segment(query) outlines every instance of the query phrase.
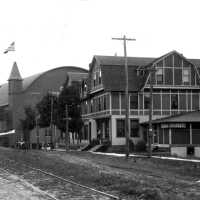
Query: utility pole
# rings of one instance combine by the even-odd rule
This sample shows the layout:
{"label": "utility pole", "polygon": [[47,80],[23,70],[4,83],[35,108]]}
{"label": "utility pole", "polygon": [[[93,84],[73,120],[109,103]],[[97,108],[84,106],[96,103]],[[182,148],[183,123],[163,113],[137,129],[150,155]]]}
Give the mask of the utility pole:
{"label": "utility pole", "polygon": [[148,157],[151,158],[152,156],[152,150],[151,145],[152,147],[151,143],[152,145],[152,136],[153,132],[152,125],[152,96],[153,98],[152,93],[153,89],[152,78],[152,69],[149,70],[150,74],[149,72],[150,84],[150,95],[149,110],[149,124],[148,139],[148,146],[149,150],[148,148],[149,152],[147,153],[149,153]]}
{"label": "utility pole", "polygon": [[149,103],[149,123],[148,138],[148,157],[151,158],[152,156],[152,140],[153,134],[152,119],[153,103],[153,89],[152,74],[155,73],[156,69],[155,70],[154,66],[153,66],[148,69],[149,71],[150,91],[149,100],[150,98]]}
{"label": "utility pole", "polygon": [[135,39],[128,38],[127,39],[125,35],[121,38],[111,38],[114,40],[123,40],[124,52],[125,69],[125,98],[126,110],[125,127],[126,144],[126,158],[130,157],[129,156],[129,141],[130,133],[129,129],[130,131],[129,120],[129,100],[128,89],[129,91],[128,82],[128,65],[127,54],[126,45],[126,41],[135,41]]}
{"label": "utility pole", "polygon": [[67,152],[69,149],[70,144],[70,140],[68,126],[69,122],[68,124],[69,117],[68,116],[68,106],[66,103],[65,109],[66,115],[65,113],[66,117],[66,125],[65,140],[65,146]]}
{"label": "utility pole", "polygon": [[53,94],[51,91],[51,109],[50,122],[50,131],[51,129],[50,140],[52,146],[53,144]]}
{"label": "utility pole", "polygon": [[38,123],[39,115],[37,115],[36,118],[36,130],[37,144],[37,149],[39,150],[40,149],[39,146],[39,130]]}

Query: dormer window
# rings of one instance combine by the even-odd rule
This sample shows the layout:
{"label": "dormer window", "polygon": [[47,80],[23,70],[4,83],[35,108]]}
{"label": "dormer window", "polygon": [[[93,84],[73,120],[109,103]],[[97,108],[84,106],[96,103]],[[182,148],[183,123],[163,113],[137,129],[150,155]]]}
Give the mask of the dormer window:
{"label": "dormer window", "polygon": [[102,76],[101,78],[102,74],[101,76],[101,70],[99,70],[99,84],[103,83],[102,82]]}
{"label": "dormer window", "polygon": [[83,81],[81,87],[81,95],[84,96],[86,95],[87,89],[87,85],[86,81]]}
{"label": "dormer window", "polygon": [[102,84],[102,75],[101,70],[99,66],[95,66],[94,71],[92,73],[92,81],[93,85],[92,83],[93,87],[95,87]]}
{"label": "dormer window", "polygon": [[95,88],[96,85],[96,73],[94,71],[93,78],[93,82]]}

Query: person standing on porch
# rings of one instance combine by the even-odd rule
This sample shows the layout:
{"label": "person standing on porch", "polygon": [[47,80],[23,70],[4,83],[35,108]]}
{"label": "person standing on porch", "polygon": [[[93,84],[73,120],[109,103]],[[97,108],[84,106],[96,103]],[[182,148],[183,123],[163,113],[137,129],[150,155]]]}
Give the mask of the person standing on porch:
{"label": "person standing on porch", "polygon": [[97,139],[99,142],[100,145],[101,143],[101,131],[102,130],[98,129],[97,134]]}

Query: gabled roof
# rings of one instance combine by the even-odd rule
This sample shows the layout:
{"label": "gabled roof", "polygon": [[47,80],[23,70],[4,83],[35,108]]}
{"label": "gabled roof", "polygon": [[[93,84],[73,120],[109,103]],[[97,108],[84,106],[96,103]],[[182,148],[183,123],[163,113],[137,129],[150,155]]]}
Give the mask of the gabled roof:
{"label": "gabled roof", "polygon": [[[107,66],[101,68],[102,74],[102,81],[104,85],[105,90],[110,91],[124,91],[125,89],[125,72],[124,67],[120,66]],[[144,81],[145,79],[146,81],[146,77],[144,76],[137,75],[137,67],[135,66],[129,66],[128,69],[128,75],[129,87],[129,91],[137,91],[141,88]]]}
{"label": "gabled roof", "polygon": [[[90,70],[92,70],[95,60],[100,67],[101,67],[102,75],[102,80],[104,85],[104,89],[110,91],[124,91],[125,87],[125,78],[124,61],[124,57],[118,56],[105,56],[95,55],[91,64],[91,66]],[[157,58],[147,57],[128,57],[128,66],[129,91],[138,91],[144,86],[149,73],[146,69],[153,64],[160,61],[160,60],[169,55],[175,53],[179,55],[193,64],[198,68],[200,69],[200,59],[188,59],[186,58],[181,54],[176,51],[172,51],[170,52]],[[144,69],[144,74],[138,73],[136,71],[140,69]]]}
{"label": "gabled roof", "polygon": [[151,122],[155,124],[162,123],[171,123],[184,122],[182,123],[189,122],[200,122],[200,111],[198,110],[199,111],[194,111],[180,114],[176,115],[163,118],[155,120],[154,120]]}
{"label": "gabled roof", "polygon": [[195,65],[199,70],[200,68],[200,59],[188,59],[191,63]]}
{"label": "gabled roof", "polygon": [[[124,61],[124,57],[118,56],[103,56],[97,55],[92,59],[95,60],[101,67],[102,75],[102,79],[104,86],[105,90],[112,91],[124,91],[125,87],[125,78]],[[143,84],[146,79],[146,75],[142,76],[137,74],[137,69],[138,67],[146,65],[154,60],[156,58],[140,57],[128,57],[128,72],[129,78],[128,76],[129,82],[129,91],[137,91],[141,88]]]}
{"label": "gabled roof", "polygon": [[[100,65],[109,66],[124,66],[124,57],[120,56],[105,56],[95,55],[94,57]],[[137,66],[146,65],[153,61],[156,58],[146,57],[127,57],[128,61],[128,65],[131,66]]]}
{"label": "gabled roof", "polygon": [[8,80],[22,80],[18,67],[16,62],[14,62],[10,75]]}

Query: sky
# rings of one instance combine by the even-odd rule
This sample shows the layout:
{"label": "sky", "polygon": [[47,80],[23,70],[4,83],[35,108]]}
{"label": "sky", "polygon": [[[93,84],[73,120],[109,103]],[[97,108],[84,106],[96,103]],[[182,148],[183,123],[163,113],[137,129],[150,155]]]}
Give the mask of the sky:
{"label": "sky", "polygon": [[[123,56],[123,41],[112,40],[112,37],[122,37],[125,35],[130,38],[134,38],[137,40],[128,42],[127,47],[127,52],[128,56],[152,57],[159,57],[170,51],[175,50],[181,53],[188,58],[200,58],[200,1],[198,0],[16,0],[0,0],[0,84],[7,82],[14,61],[16,61],[22,77],[25,77],[61,66],[75,66],[88,69],[93,55],[114,55]],[[14,40],[16,51],[5,54],[3,52]]]}

